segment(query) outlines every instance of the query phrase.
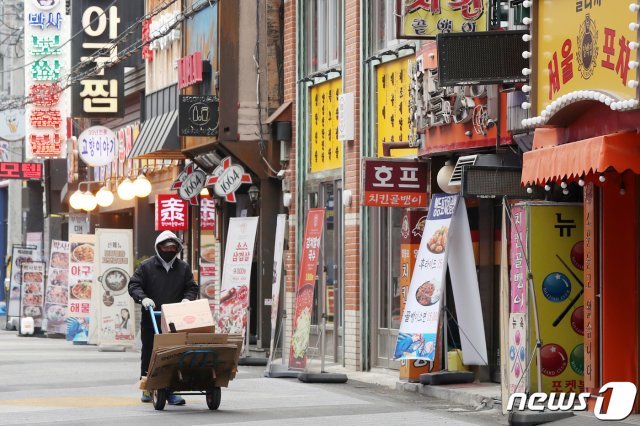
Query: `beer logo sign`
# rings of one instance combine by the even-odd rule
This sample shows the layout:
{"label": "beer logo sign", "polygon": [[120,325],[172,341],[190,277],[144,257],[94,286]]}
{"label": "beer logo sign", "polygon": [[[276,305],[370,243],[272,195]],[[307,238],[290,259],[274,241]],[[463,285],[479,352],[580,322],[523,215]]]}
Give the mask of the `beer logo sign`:
{"label": "beer logo sign", "polygon": [[579,70],[584,79],[589,79],[593,74],[596,66],[598,54],[598,33],[595,22],[591,19],[590,14],[586,14],[584,22],[580,25],[577,39],[578,49],[577,59],[579,66]]}
{"label": "beer logo sign", "polygon": [[196,167],[195,163],[190,163],[178,176],[172,185],[170,190],[177,190],[179,197],[185,201],[189,201],[191,205],[198,205],[198,196],[203,187],[205,186],[206,176],[205,172]]}
{"label": "beer logo sign", "polygon": [[236,202],[235,191],[243,184],[251,184],[252,180],[250,175],[246,173],[243,167],[239,165],[231,165],[231,157],[226,157],[218,167],[214,171],[212,176],[207,179],[206,186],[214,185],[214,191],[217,196],[224,197],[226,201],[234,203]]}

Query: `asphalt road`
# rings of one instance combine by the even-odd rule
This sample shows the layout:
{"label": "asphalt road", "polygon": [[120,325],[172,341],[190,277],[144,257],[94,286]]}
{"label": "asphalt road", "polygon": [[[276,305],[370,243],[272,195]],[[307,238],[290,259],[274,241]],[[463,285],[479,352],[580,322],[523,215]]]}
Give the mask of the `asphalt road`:
{"label": "asphalt road", "polygon": [[137,374],[139,366],[139,352],[99,352],[96,347],[74,345],[59,339],[18,337],[15,332],[0,331],[0,425],[24,424],[87,425],[198,425],[214,424],[271,425],[419,425],[485,425],[506,424],[506,419],[494,410],[476,412],[460,406],[454,406],[444,401],[353,381],[343,385],[317,384],[306,384],[294,379],[270,379],[262,377],[264,367],[241,367],[236,379],[222,391],[222,402],[219,411],[209,411],[203,396],[185,396],[187,404],[181,407],[168,406],[163,412],[155,411],[152,405],[139,402],[140,392],[137,388]]}

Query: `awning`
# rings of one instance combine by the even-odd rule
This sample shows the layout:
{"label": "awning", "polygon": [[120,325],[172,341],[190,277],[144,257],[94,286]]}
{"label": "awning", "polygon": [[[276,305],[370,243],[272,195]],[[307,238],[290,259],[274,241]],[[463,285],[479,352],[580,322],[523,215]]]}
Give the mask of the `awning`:
{"label": "awning", "polygon": [[159,159],[183,159],[184,157],[180,150],[180,140],[178,136],[178,110],[173,110],[164,114],[152,118],[142,123],[142,129],[133,146],[128,158]]}
{"label": "awning", "polygon": [[601,173],[610,168],[620,173],[629,170],[640,175],[640,135],[635,132],[629,132],[612,134],[554,146],[549,146],[524,153],[521,183],[542,185],[549,181],[557,181],[563,179],[577,179],[582,176],[591,173]]}

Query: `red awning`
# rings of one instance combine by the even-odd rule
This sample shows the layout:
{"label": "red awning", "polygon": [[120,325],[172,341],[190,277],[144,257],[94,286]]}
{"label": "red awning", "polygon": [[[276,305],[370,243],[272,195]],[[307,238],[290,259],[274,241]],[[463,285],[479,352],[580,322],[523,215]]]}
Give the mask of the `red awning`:
{"label": "red awning", "polygon": [[524,153],[521,183],[525,185],[530,184],[542,185],[549,181],[556,181],[564,179],[577,179],[582,176],[591,173],[601,173],[611,168],[620,173],[629,170],[640,175],[640,135],[635,132],[629,132],[612,134],[555,146],[549,146]]}

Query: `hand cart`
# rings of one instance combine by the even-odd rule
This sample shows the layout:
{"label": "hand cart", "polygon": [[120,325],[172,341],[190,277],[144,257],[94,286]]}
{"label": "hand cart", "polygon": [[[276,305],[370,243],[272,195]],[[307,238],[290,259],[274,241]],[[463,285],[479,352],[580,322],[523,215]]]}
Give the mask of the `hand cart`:
{"label": "hand cart", "polygon": [[[151,391],[152,395],[153,405],[156,410],[164,410],[170,391],[177,395],[205,395],[207,405],[210,410],[218,410],[221,400],[221,387],[227,387],[229,381],[235,377],[242,342],[240,336],[230,335],[227,343],[206,345],[190,345],[187,350],[180,351],[181,346],[160,348],[167,353],[174,349],[176,353],[171,359],[169,354],[165,359],[170,359],[162,365],[151,364],[142,388]],[[156,317],[161,315],[161,311],[155,311],[149,308],[155,335],[160,334],[157,323]]]}

